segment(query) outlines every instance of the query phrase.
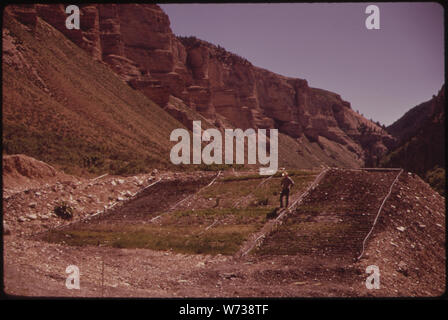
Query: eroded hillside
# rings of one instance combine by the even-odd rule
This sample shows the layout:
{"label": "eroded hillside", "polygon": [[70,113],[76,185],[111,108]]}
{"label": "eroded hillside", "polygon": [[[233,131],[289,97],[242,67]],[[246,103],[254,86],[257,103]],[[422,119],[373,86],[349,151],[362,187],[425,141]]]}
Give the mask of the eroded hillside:
{"label": "eroded hillside", "polygon": [[149,169],[148,167],[169,167],[170,134],[173,129],[184,127],[180,123],[144,95],[122,82],[116,74],[103,64],[93,61],[89,55],[66,38],[46,22],[39,20],[32,31],[5,13],[3,23],[2,96],[3,152],[7,154],[21,153],[49,163],[72,173],[97,173],[101,172],[134,173]]}

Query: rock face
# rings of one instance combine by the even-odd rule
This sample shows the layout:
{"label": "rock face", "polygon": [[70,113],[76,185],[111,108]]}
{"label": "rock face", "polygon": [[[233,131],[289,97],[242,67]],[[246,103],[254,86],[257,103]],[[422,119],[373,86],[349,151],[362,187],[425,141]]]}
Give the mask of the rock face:
{"label": "rock face", "polygon": [[[155,4],[104,4],[80,6],[80,30],[67,30],[65,24],[66,14],[63,5],[37,4],[24,6],[10,6],[6,9],[21,22],[33,28],[38,17],[55,27],[76,44],[87,51],[95,59],[105,63],[133,88],[140,91],[157,103],[173,116],[189,127],[189,115],[170,104],[170,96],[182,100],[184,104],[211,121],[240,128],[278,128],[280,132],[297,139],[304,136],[324,148],[329,141],[338,145],[361,165],[369,158],[377,158],[386,152],[389,144],[393,138],[378,126],[352,110],[350,104],[334,93],[309,87],[306,80],[282,76],[254,66],[248,61],[219,47],[193,37],[177,37],[171,32],[169,17]],[[360,131],[360,127],[368,129],[368,136]]]}

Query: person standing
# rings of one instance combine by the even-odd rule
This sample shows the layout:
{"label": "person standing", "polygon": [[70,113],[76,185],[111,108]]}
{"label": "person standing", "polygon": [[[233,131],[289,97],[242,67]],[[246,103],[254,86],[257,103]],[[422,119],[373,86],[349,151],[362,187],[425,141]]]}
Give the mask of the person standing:
{"label": "person standing", "polygon": [[280,195],[280,208],[284,207],[283,206],[283,197],[286,197],[286,209],[288,206],[289,200],[289,196],[290,188],[295,184],[293,180],[289,177],[288,173],[286,171],[282,174],[283,178],[281,181],[281,187],[282,189]]}

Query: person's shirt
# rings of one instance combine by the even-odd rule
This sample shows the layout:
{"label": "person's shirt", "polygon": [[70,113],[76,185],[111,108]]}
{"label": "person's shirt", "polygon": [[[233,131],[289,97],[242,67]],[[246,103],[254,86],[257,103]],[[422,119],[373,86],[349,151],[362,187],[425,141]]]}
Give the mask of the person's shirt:
{"label": "person's shirt", "polygon": [[282,189],[290,189],[291,186],[294,185],[294,181],[288,176],[286,176],[282,179],[281,183]]}

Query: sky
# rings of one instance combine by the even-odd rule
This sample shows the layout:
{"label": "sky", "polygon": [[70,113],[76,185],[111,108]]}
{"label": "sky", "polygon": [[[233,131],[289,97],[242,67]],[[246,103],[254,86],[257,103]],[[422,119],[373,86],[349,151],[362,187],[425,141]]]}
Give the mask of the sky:
{"label": "sky", "polygon": [[[305,79],[310,86],[329,90],[340,94],[343,99],[351,103],[352,109],[357,110],[365,116],[386,125],[390,125],[408,110],[430,98],[439,91],[444,81],[444,40],[443,7],[437,3],[280,3],[250,4],[160,4],[170,18],[172,31],[177,35],[194,36],[220,46],[249,60],[252,64],[282,75]],[[380,30],[367,30],[365,23],[369,15],[364,12],[369,4],[379,6]]]}

